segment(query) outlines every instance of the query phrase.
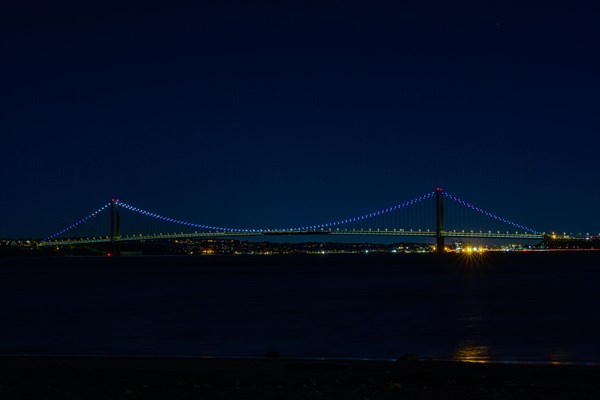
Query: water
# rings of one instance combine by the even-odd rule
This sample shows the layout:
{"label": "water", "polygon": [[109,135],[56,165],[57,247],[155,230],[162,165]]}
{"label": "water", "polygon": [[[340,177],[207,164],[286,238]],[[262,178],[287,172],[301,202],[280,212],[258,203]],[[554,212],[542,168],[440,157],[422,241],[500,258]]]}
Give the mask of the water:
{"label": "water", "polygon": [[522,253],[489,255],[482,258],[441,258],[430,255],[277,257],[171,257],[0,259],[0,354],[57,355],[162,355],[185,356],[261,356],[273,350],[290,357],[376,358],[391,359],[412,352],[423,358],[491,361],[600,363],[600,252],[567,253]]}

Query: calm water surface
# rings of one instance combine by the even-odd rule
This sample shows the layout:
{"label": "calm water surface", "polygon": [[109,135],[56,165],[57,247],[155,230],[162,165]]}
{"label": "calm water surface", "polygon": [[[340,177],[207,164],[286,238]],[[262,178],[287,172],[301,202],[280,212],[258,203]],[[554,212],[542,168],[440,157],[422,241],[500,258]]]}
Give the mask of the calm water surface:
{"label": "calm water surface", "polygon": [[289,357],[393,358],[412,352],[424,358],[532,362],[600,362],[600,252],[576,253],[521,253],[489,255],[482,259],[440,258],[431,255],[282,257],[176,257],[0,259],[0,354],[50,355],[55,354],[218,356],[261,356],[272,350]]}

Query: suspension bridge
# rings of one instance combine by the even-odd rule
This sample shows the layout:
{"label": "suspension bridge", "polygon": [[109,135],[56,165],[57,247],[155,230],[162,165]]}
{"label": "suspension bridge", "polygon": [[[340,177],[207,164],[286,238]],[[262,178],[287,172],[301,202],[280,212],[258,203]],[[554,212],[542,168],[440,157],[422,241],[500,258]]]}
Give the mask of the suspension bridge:
{"label": "suspension bridge", "polygon": [[[113,247],[119,242],[166,239],[236,237],[270,236],[279,235],[321,235],[425,237],[435,238],[437,251],[444,251],[446,238],[517,239],[543,239],[544,233],[508,220],[474,205],[440,188],[407,201],[374,211],[351,217],[323,223],[299,226],[272,228],[243,228],[206,225],[169,217],[140,208],[115,198],[95,211],[40,241],[38,246],[58,246],[99,243],[112,243]],[[101,232],[79,233],[94,220],[109,221]],[[130,215],[129,229],[125,233],[121,215],[126,212]],[[158,222],[160,226],[148,226],[147,220]],[[133,223],[134,215],[144,223]],[[484,225],[488,229],[480,229]]]}

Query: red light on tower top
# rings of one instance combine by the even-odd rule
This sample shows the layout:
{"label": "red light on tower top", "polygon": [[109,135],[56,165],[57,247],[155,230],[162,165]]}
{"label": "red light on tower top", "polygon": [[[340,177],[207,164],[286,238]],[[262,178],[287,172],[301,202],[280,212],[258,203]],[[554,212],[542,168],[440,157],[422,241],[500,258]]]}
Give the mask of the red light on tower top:
{"label": "red light on tower top", "polygon": [[436,191],[443,191],[443,188],[439,187],[436,187]]}

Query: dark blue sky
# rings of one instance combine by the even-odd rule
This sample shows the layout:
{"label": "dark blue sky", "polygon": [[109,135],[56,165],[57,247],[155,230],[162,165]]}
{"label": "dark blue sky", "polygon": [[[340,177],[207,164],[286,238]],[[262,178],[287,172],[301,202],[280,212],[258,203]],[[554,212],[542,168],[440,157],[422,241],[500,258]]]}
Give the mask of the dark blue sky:
{"label": "dark blue sky", "polygon": [[117,196],[135,205],[199,223],[230,226],[279,226],[312,224],[387,206],[432,190],[437,184],[485,209],[540,230],[600,231],[600,193],[598,167],[600,90],[599,13],[592,2],[483,2],[465,3],[420,1],[402,2],[258,2],[204,1],[194,5],[173,2],[116,4],[80,2],[66,6],[50,2],[3,5],[0,14],[2,69],[0,93],[2,145],[0,168],[5,193],[0,201],[0,236],[44,236]]}

